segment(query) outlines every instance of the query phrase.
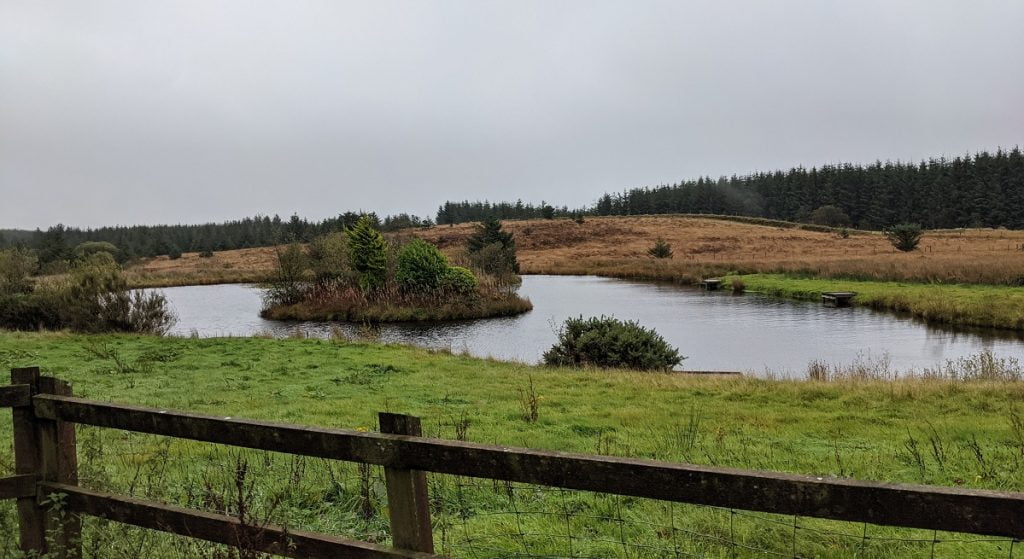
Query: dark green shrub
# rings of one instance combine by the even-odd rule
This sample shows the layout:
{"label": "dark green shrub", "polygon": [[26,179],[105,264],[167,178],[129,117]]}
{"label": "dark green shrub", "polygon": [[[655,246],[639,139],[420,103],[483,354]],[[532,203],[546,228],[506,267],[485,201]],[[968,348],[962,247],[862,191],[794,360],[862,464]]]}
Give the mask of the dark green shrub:
{"label": "dark green shrub", "polygon": [[37,267],[37,259],[35,255],[25,249],[8,249],[0,251],[0,294],[7,294],[24,293],[31,290],[32,283],[29,278]]}
{"label": "dark green shrub", "polygon": [[469,253],[469,262],[472,267],[482,273],[490,275],[500,279],[508,279],[503,283],[511,283],[519,270],[514,248],[503,247],[501,243],[495,242],[482,248],[478,251]]}
{"label": "dark green shrub", "polygon": [[474,266],[484,273],[500,276],[519,273],[519,265],[517,260],[515,242],[513,234],[502,230],[501,222],[491,217],[477,225],[474,234],[467,239],[466,247]]}
{"label": "dark green shrub", "polygon": [[660,259],[672,258],[673,252],[669,243],[664,239],[659,237],[656,240],[654,245],[647,251],[649,256]]}
{"label": "dark green shrub", "polygon": [[168,249],[167,255],[170,260],[176,260],[182,258],[182,252],[180,248],[176,245],[171,245]]}
{"label": "dark green shrub", "polygon": [[351,260],[348,249],[347,239],[344,233],[337,232],[316,238],[309,244],[308,249],[309,262],[317,284],[323,286],[341,281],[350,280],[354,283],[355,279],[351,266]]}
{"label": "dark green shrub", "polygon": [[81,259],[92,254],[99,252],[106,252],[117,258],[119,254],[118,248],[111,243],[100,241],[85,241],[76,246],[73,252],[76,259]]}
{"label": "dark green shrub", "polygon": [[450,293],[465,295],[473,293],[477,290],[478,284],[478,280],[470,270],[466,268],[457,266],[453,266],[448,268],[442,280],[441,285],[442,289]]}
{"label": "dark green shrub", "polygon": [[108,252],[96,252],[76,262],[70,273],[70,283],[63,294],[64,301],[60,309],[61,320],[65,326],[75,331],[90,332],[101,332],[107,330],[108,314],[113,315],[117,310],[107,311],[107,307],[117,304],[111,298],[112,293],[127,293],[127,283],[120,273],[120,267]]}
{"label": "dark green shrub", "polygon": [[15,330],[27,330],[31,331],[44,329],[53,330],[62,329],[60,311],[63,300],[59,295],[45,290],[38,290],[32,293],[0,294],[0,328]]}
{"label": "dark green shrub", "polygon": [[204,249],[206,250],[202,250],[199,254],[199,257],[204,258],[212,258],[214,255],[213,251],[212,251],[208,249]]}
{"label": "dark green shrub", "polygon": [[430,291],[439,287],[449,268],[447,259],[435,246],[420,239],[415,239],[402,247],[398,253],[397,262],[396,281],[400,288],[406,291]]}
{"label": "dark green shrub", "polygon": [[382,288],[387,280],[388,254],[388,244],[379,231],[373,227],[373,223],[369,217],[363,215],[354,226],[346,231],[352,268],[359,274],[359,286],[366,291],[372,291]]}
{"label": "dark green shrub", "polygon": [[626,368],[640,370],[670,370],[685,359],[655,331],[643,327],[633,321],[622,321],[606,316],[585,319],[581,317],[567,319],[559,334],[558,342],[543,355],[546,364],[556,366],[588,366]]}
{"label": "dark green shrub", "polygon": [[160,334],[166,333],[175,320],[163,296],[158,293],[129,290],[118,265],[109,252],[93,252],[77,262],[66,281],[48,282],[29,292],[10,294],[0,294],[0,327],[22,330],[49,329],[69,329],[80,332],[110,332],[115,331]]}
{"label": "dark green shrub", "polygon": [[278,266],[270,281],[269,286],[264,296],[267,306],[275,304],[295,304],[302,300],[306,290],[306,271],[308,264],[308,260],[301,247],[298,243],[292,243],[283,250],[278,249],[277,254]]}
{"label": "dark green shrub", "polygon": [[814,210],[809,216],[808,221],[813,224],[831,227],[848,227],[851,223],[850,217],[839,207],[832,205],[824,205]]}
{"label": "dark green shrub", "polygon": [[894,226],[885,230],[884,233],[886,237],[897,250],[908,252],[915,250],[918,245],[923,232],[921,226],[917,224],[903,223]]}

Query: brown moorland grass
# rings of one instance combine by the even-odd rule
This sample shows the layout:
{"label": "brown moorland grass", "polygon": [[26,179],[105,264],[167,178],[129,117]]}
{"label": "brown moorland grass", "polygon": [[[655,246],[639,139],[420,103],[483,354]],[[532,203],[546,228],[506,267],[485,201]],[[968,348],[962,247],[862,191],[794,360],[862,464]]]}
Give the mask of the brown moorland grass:
{"label": "brown moorland grass", "polygon": [[[1024,285],[1024,231],[981,229],[926,231],[919,250],[909,253],[896,252],[880,232],[854,231],[845,239],[835,232],[810,231],[793,227],[752,224],[721,219],[687,216],[628,216],[620,217],[589,217],[581,224],[568,219],[505,221],[504,227],[515,234],[521,268],[527,274],[591,274],[642,279],[658,279],[689,283],[710,275],[757,273],[786,273],[818,277],[868,280],[1005,285]],[[213,258],[202,258],[196,253],[187,253],[175,261],[164,256],[145,260],[127,270],[134,286],[157,286],[262,281],[277,263],[274,246],[213,253]],[[436,244],[451,255],[460,251],[475,224],[469,223],[413,231],[415,235]],[[656,260],[646,254],[658,236],[668,240],[675,254],[672,259]]]}
{"label": "brown moorland grass", "polygon": [[[515,234],[522,272],[529,274],[593,274],[620,277],[672,280],[686,284],[705,276],[732,273],[791,273],[820,277],[872,280],[1015,285],[1024,284],[1024,231],[981,229],[929,231],[922,238],[919,250],[907,254],[896,251],[880,232],[855,231],[846,239],[835,233],[686,216],[631,216],[627,217],[588,217],[582,225],[569,219],[551,220],[506,221],[504,227]],[[417,235],[450,251],[460,247],[473,228],[473,223],[417,231]],[[675,253],[673,259],[657,260],[646,254],[658,236],[667,240]]]}
{"label": "brown moorland grass", "polygon": [[183,253],[181,257],[173,260],[164,255],[145,259],[126,269],[126,276],[130,284],[135,287],[165,287],[187,285],[204,285],[226,283],[255,283],[267,280],[277,266],[276,247],[260,247],[254,248],[214,252],[211,257],[201,257],[199,252]]}

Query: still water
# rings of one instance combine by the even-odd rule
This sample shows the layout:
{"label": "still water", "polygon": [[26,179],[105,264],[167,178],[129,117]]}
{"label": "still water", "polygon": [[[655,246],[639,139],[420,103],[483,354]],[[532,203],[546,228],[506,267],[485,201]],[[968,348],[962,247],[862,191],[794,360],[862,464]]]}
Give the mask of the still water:
{"label": "still water", "polygon": [[[888,356],[896,370],[933,366],[990,347],[997,355],[1024,358],[1024,338],[992,332],[973,332],[928,326],[918,321],[860,308],[829,308],[817,303],[776,300],[752,294],[736,296],[726,292],[709,293],[677,286],[581,276],[524,276],[520,293],[533,301],[534,311],[517,317],[425,325],[408,324],[383,326],[379,333],[381,341],[408,343],[469,353],[476,356],[535,363],[555,341],[558,325],[568,317],[606,315],[637,321],[655,329],[686,356],[681,368],[692,370],[729,370],[755,373],[802,374],[811,360],[820,359],[830,363],[849,363],[860,357]],[[214,285],[162,289],[179,318],[172,334],[208,336],[288,335],[298,328],[310,336],[327,336],[335,325],[354,334],[356,326],[321,322],[287,323],[260,319],[261,289],[244,285]]]}

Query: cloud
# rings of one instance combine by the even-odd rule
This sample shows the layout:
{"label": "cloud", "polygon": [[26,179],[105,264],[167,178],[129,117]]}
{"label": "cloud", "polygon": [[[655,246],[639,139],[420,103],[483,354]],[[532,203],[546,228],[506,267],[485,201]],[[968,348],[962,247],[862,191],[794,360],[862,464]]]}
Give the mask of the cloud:
{"label": "cloud", "polygon": [[322,217],[353,209],[430,214],[444,199],[522,199],[575,206],[592,202],[601,192],[695,177],[843,161],[928,157],[1019,144],[1024,126],[1024,74],[1016,70],[1024,53],[1024,4],[1017,2],[686,2],[284,2],[225,0],[218,2],[3,2],[0,31],[0,227],[43,227],[57,222],[84,225],[222,220],[257,213]]}

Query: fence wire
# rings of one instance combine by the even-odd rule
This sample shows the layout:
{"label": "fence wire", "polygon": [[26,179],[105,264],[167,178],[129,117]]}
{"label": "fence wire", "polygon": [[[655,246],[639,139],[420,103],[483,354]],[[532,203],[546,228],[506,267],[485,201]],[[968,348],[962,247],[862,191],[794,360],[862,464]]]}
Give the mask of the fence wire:
{"label": "fence wire", "polygon": [[[1005,539],[779,515],[441,474],[427,474],[436,552],[447,557],[477,559],[510,559],[785,558],[1024,558],[1022,542]],[[238,517],[255,526],[273,524],[293,530],[307,530],[387,545],[391,543],[384,475],[381,467],[243,449],[84,426],[78,426],[79,482],[84,487]],[[218,545],[91,518],[83,518],[83,549],[85,557],[124,559],[142,557],[204,557],[222,559],[261,557]],[[13,502],[0,503],[0,559],[16,558],[17,523]]]}

